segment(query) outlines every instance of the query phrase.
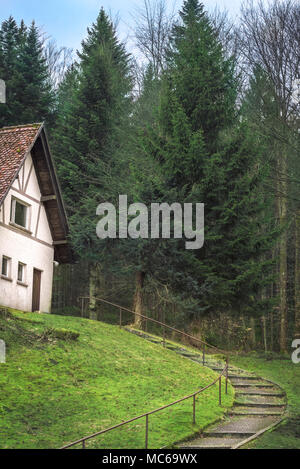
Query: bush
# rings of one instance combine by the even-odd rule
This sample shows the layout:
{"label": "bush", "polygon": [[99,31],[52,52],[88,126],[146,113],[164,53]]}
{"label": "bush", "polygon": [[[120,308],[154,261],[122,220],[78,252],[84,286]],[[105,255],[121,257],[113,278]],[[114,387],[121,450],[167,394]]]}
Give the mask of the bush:
{"label": "bush", "polygon": [[64,340],[77,340],[80,335],[80,334],[74,331],[65,329],[63,329],[47,328],[43,331],[42,335],[42,339],[46,340],[50,338],[54,338]]}

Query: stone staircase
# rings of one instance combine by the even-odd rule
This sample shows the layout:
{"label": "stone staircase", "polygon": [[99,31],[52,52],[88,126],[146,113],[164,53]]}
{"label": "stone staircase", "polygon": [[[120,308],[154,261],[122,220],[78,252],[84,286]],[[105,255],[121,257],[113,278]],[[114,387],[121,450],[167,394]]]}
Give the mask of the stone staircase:
{"label": "stone staircase", "polygon": [[[248,442],[258,437],[266,431],[273,428],[281,422],[285,413],[287,404],[285,392],[277,385],[252,373],[245,372],[245,371],[233,366],[229,366],[229,372],[228,377],[235,392],[235,400],[233,406],[226,415],[221,422],[210,427],[189,441],[177,445],[177,448],[186,449],[236,449],[244,445]],[[165,347],[186,358],[196,362],[203,367],[203,358],[201,354],[192,352],[180,345],[176,345],[166,340]],[[218,373],[224,369],[225,362],[219,359],[212,358],[209,354],[205,356],[205,365]],[[127,327],[124,327],[127,331],[154,343],[162,344],[163,340],[148,333]]]}

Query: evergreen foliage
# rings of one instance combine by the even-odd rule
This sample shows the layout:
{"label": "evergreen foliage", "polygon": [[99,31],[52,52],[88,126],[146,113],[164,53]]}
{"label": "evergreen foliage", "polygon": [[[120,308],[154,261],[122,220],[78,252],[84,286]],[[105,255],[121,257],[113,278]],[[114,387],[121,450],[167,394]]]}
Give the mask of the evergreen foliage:
{"label": "evergreen foliage", "polygon": [[1,106],[0,119],[0,127],[7,125],[14,125],[46,121],[51,125],[51,119],[54,109],[54,94],[49,81],[49,77],[48,68],[43,53],[43,45],[38,28],[33,21],[29,29],[25,25],[24,21],[21,21],[19,28],[12,15],[8,20],[4,21],[1,26],[0,33],[0,77],[6,82],[7,96],[6,104]]}

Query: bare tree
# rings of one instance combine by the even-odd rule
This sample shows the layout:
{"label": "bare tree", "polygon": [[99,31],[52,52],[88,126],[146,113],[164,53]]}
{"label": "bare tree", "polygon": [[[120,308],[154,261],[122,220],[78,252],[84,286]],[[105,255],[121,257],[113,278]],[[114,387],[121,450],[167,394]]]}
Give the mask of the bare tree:
{"label": "bare tree", "polygon": [[217,5],[209,16],[213,26],[214,26],[217,35],[222,45],[224,53],[228,57],[236,56],[238,54],[237,37],[233,21],[229,17],[227,10],[221,10]]}
{"label": "bare tree", "polygon": [[172,27],[176,18],[175,11],[175,4],[169,12],[166,0],[143,0],[143,7],[137,7],[133,18],[135,23],[134,32],[136,46],[147,61],[152,63],[153,69],[157,76],[165,66],[166,52]]}
{"label": "bare tree", "polygon": [[244,70],[251,74],[254,65],[260,65],[266,72],[274,87],[280,110],[280,119],[286,121],[295,111],[299,113],[299,102],[295,103],[293,97],[295,90],[296,81],[300,76],[300,6],[298,2],[294,0],[286,0],[283,2],[279,0],[274,0],[272,4],[267,5],[261,0],[254,6],[253,0],[247,0],[242,7],[242,18],[238,36],[240,49],[245,67]]}
{"label": "bare tree", "polygon": [[[288,191],[288,158],[290,151],[291,130],[299,113],[299,102],[295,97],[295,86],[299,77],[300,55],[300,5],[294,0],[274,0],[266,5],[262,0],[255,5],[252,0],[248,0],[243,4],[241,23],[238,34],[238,40],[242,62],[242,66],[245,73],[251,74],[256,66],[264,72],[273,91],[273,98],[274,102],[272,119],[268,119],[268,126],[263,126],[263,131],[274,140],[275,164],[275,173],[276,184],[275,189],[277,218],[282,227],[286,226],[288,209],[287,197]],[[282,352],[287,351],[287,320],[288,316],[287,293],[287,276],[288,272],[287,257],[288,231],[284,230],[280,238],[278,249],[279,280],[278,287],[280,298],[280,314],[281,318],[280,333],[280,347]],[[264,100],[263,94],[260,100]]]}
{"label": "bare tree", "polygon": [[44,45],[44,54],[48,67],[50,75],[50,80],[52,84],[54,89],[57,89],[63,78],[67,70],[71,64],[73,60],[72,53],[73,55],[73,50],[66,47],[58,47],[55,40],[48,40]]}

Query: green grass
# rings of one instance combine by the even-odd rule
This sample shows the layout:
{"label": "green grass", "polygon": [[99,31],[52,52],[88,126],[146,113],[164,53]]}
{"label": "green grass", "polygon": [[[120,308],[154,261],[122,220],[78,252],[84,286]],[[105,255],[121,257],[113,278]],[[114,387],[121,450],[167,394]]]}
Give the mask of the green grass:
{"label": "green grass", "polygon": [[262,449],[300,449],[300,365],[293,364],[290,358],[284,357],[277,355],[271,355],[267,357],[261,356],[254,354],[250,354],[247,356],[233,356],[230,362],[244,369],[255,372],[262,377],[269,379],[283,388],[287,392],[288,406],[288,418],[278,427],[274,430],[265,434],[257,440],[248,445],[249,448]]}
{"label": "green grass", "polygon": [[[208,384],[216,377],[216,373],[157,345],[148,342],[114,326],[85,319],[42,314],[14,312],[12,318],[0,318],[0,336],[7,344],[7,364],[0,364],[0,448],[57,448],[65,444],[183,397]],[[186,401],[149,417],[149,448],[159,448],[190,436],[220,418],[233,401],[233,390],[229,386],[229,395],[223,399],[223,407],[218,407],[218,388],[215,386],[198,397],[196,407],[197,425],[192,425],[192,400]],[[145,418],[103,435],[88,443],[88,448],[143,448],[145,439]]]}

